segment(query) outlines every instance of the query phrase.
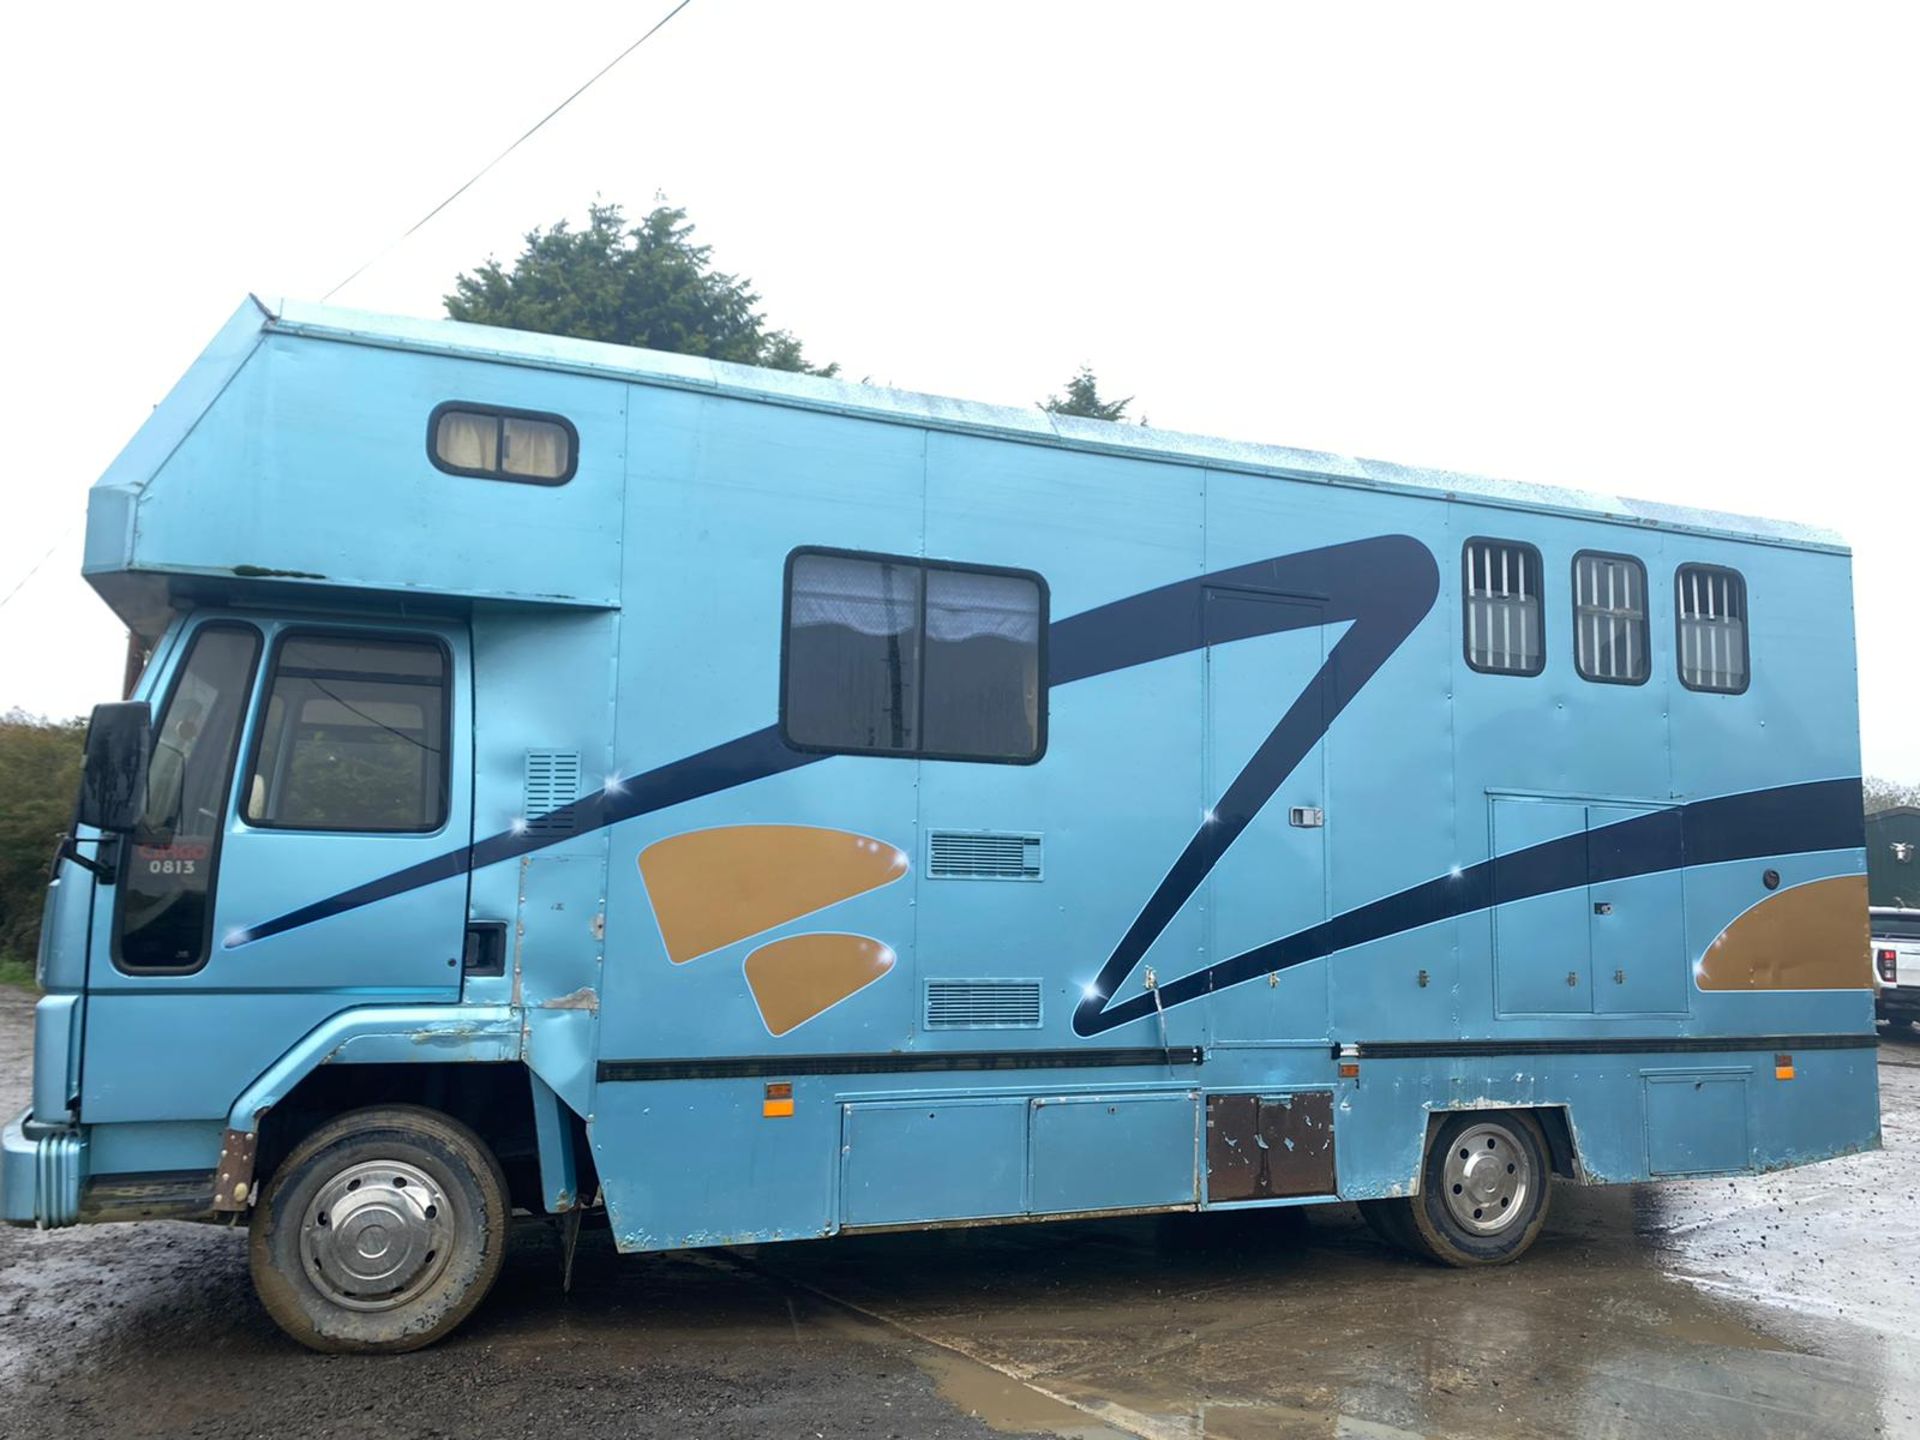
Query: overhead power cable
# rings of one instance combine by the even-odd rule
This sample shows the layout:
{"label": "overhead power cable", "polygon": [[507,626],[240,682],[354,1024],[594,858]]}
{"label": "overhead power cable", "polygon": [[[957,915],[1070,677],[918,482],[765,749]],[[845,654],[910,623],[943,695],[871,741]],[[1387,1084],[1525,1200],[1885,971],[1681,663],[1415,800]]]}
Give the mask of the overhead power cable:
{"label": "overhead power cable", "polygon": [[630,55],[654,36],[690,4],[692,0],[680,1],[650,28],[572,92],[466,181],[442,200],[399,236],[322,296],[323,301],[327,300],[415,234]]}
{"label": "overhead power cable", "polygon": [[74,530],[79,522],[74,520],[61,530],[47,549],[29,568],[5,595],[0,597],[0,608],[2,608],[16,596],[39,571]]}

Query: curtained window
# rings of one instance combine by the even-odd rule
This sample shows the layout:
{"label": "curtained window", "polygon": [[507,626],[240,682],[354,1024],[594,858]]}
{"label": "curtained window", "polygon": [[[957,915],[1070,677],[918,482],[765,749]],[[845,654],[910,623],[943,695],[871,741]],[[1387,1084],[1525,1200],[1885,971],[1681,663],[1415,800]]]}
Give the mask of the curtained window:
{"label": "curtained window", "polygon": [[577,457],[577,435],[572,425],[562,417],[447,403],[434,409],[429,428],[429,454],[438,468],[462,475],[547,485],[562,484],[573,476]]}
{"label": "curtained window", "polygon": [[786,738],[803,749],[1013,762],[1034,761],[1044,749],[1041,646],[1045,623],[1044,590],[1038,576],[885,557],[802,550],[789,563],[782,713]]}

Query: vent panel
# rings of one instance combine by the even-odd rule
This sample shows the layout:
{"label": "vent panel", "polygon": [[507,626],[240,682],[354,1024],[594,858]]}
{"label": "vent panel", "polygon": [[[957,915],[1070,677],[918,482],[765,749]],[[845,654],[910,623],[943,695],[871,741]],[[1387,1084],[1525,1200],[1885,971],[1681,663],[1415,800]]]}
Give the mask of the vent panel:
{"label": "vent panel", "polygon": [[527,833],[541,835],[572,834],[576,828],[572,814],[558,815],[553,814],[578,799],[582,757],[576,752],[528,751],[526,760],[523,814]]}
{"label": "vent panel", "polygon": [[928,878],[990,880],[1036,881],[1042,878],[1042,836],[1030,833],[946,830],[929,832],[927,872]]}
{"label": "vent panel", "polygon": [[947,979],[927,980],[925,990],[925,1028],[929,1030],[1041,1028],[1042,1022],[1042,991],[1039,979]]}

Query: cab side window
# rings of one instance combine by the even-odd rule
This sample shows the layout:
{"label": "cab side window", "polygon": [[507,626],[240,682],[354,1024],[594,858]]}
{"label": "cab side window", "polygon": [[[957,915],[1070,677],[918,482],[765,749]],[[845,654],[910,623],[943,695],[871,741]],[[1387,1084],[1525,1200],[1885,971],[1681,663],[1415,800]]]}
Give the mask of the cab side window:
{"label": "cab side window", "polygon": [[428,832],[440,828],[447,816],[447,657],[438,642],[298,633],[284,637],[277,650],[243,808],[246,823],[261,828],[363,832]]}

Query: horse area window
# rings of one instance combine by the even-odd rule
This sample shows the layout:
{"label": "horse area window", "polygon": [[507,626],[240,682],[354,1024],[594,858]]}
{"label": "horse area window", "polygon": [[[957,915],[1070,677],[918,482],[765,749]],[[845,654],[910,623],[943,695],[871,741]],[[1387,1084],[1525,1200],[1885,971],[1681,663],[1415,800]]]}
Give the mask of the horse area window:
{"label": "horse area window", "polygon": [[1594,682],[1637,685],[1649,679],[1647,589],[1644,565],[1632,557],[1583,551],[1575,557],[1573,571],[1576,669],[1582,678]]}
{"label": "horse area window", "polygon": [[1044,581],[1030,572],[960,566],[904,558],[804,549],[790,557],[787,574],[781,705],[782,735],[795,748],[838,753],[1017,763],[1035,762],[1045,750],[1044,656],[1048,601]]}
{"label": "horse area window", "polygon": [[1708,565],[1681,565],[1676,572],[1677,657],[1681,682],[1690,690],[1734,694],[1745,691],[1749,680],[1747,601],[1744,579],[1737,571]]}
{"label": "horse area window", "polygon": [[557,415],[449,403],[436,407],[429,420],[428,447],[431,460],[441,470],[458,475],[540,485],[561,485],[573,476],[577,463],[577,433],[571,423]]}
{"label": "horse area window", "polygon": [[1523,676],[1539,676],[1545,665],[1541,612],[1541,562],[1538,550],[1524,543],[1474,538],[1463,547],[1464,644],[1466,661],[1475,671]]}

